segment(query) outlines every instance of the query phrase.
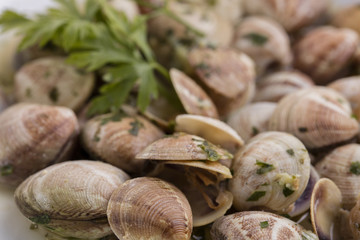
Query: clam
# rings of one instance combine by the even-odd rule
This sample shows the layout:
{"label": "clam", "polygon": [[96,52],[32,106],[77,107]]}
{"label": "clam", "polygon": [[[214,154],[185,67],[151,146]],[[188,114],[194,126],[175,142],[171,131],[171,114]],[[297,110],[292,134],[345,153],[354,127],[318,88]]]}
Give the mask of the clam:
{"label": "clam", "polygon": [[245,7],[245,11],[251,14],[259,14],[267,16],[272,18],[279,22],[287,31],[294,31],[299,29],[312,23],[318,18],[319,18],[326,9],[328,0],[319,0],[315,1],[311,0],[294,0],[290,1],[286,0],[245,0],[244,3]]}
{"label": "clam", "polygon": [[342,208],[349,210],[355,206],[357,197],[360,193],[360,144],[347,144],[334,149],[328,154],[319,162],[316,164],[316,168],[319,174],[323,177],[331,179],[337,186],[340,190],[342,194]]}
{"label": "clam", "polygon": [[244,144],[244,142],[241,137],[237,134],[235,130],[225,123],[219,120],[207,117],[188,114],[185,114],[176,116],[175,126],[175,130],[179,132],[184,132],[202,137],[202,138],[206,139],[216,145],[218,145],[232,153],[236,153],[239,148]]}
{"label": "clam", "polygon": [[331,88],[342,94],[349,102],[353,111],[354,114],[359,121],[360,117],[360,76],[352,76],[354,77],[350,77],[339,79],[335,81],[327,86]]}
{"label": "clam", "polygon": [[330,180],[325,178],[321,178],[316,184],[313,191],[311,198],[311,203],[310,210],[312,223],[314,230],[318,236],[320,240],[334,239],[333,236],[335,232],[334,230],[334,226],[338,218],[341,206],[341,193],[337,186]]}
{"label": "clam", "polygon": [[288,94],[304,88],[309,88],[314,86],[313,81],[306,75],[298,71],[279,71],[281,72],[276,72],[268,75],[261,79],[257,83],[256,93],[254,99],[255,102],[262,101],[277,102],[283,97]]}
{"label": "clam", "polygon": [[351,29],[355,31],[360,35],[360,28],[359,24],[360,20],[360,10],[359,5],[354,5],[349,7],[341,9],[342,10],[337,11],[333,17],[332,22],[332,24],[336,26],[337,27],[343,28],[347,28]]}
{"label": "clam", "polygon": [[270,18],[257,16],[254,16],[245,18],[236,29],[234,44],[234,47],[246,54],[253,59],[256,64],[257,72],[262,73],[266,71],[270,67],[278,66],[279,67],[284,67],[289,66],[292,60],[292,53],[290,47],[290,40],[285,30],[276,22]]}
{"label": "clam", "polygon": [[127,181],[117,189],[114,192],[111,196],[107,210],[107,214],[111,228],[119,239],[126,239],[130,240],[145,239],[153,240],[158,239],[176,239],[183,240],[190,239],[192,230],[192,212],[188,201],[182,192],[173,185],[165,181],[156,178],[142,177]]}
{"label": "clam", "polygon": [[18,102],[27,102],[65,106],[77,111],[83,105],[90,95],[94,87],[95,79],[93,74],[86,74],[65,63],[65,58],[57,57],[47,57],[34,60],[26,64],[16,73],[15,80],[15,95]]}
{"label": "clam", "polygon": [[284,217],[272,213],[257,211],[244,211],[222,217],[215,221],[211,229],[211,233],[212,239],[239,239],[256,240],[260,239],[277,240],[281,239],[294,240],[304,239],[309,240],[313,240],[318,239],[314,233],[307,231],[299,225],[292,221]]}
{"label": "clam", "polygon": [[189,62],[200,79],[202,85],[204,85],[204,89],[213,100],[221,116],[225,116],[234,110],[244,105],[253,98],[255,90],[255,75],[254,62],[245,54],[237,52],[233,50],[202,48],[198,48],[191,51],[189,57]]}
{"label": "clam", "polygon": [[233,173],[233,177],[229,183],[229,189],[232,193],[234,197],[234,206],[236,210],[242,211],[254,208],[270,209],[277,212],[282,213],[288,212],[293,203],[302,195],[307,185],[310,174],[310,158],[304,145],[295,137],[289,134],[280,132],[266,132],[260,134],[253,138],[245,145],[240,150],[236,155],[232,165]]}
{"label": "clam", "polygon": [[176,69],[171,69],[170,72],[171,80],[178,96],[181,102],[187,113],[191,114],[200,115],[216,118],[218,118],[218,113],[216,107],[213,102],[210,98],[202,88],[196,84],[196,82],[189,77],[184,73]]}
{"label": "clam", "polygon": [[232,113],[228,118],[227,122],[246,142],[252,137],[259,133],[264,132],[268,130],[268,124],[269,120],[273,113],[277,105],[276,103],[268,102],[258,102],[256,103],[252,103],[247,105]]}
{"label": "clam", "polygon": [[163,132],[147,120],[141,116],[129,117],[120,113],[112,113],[110,114],[100,115],[90,120],[86,123],[82,132],[82,141],[85,148],[89,153],[130,173],[140,173],[143,169],[144,160],[135,159],[135,155],[144,149],[148,145],[163,136]]}
{"label": "clam", "polygon": [[294,49],[294,66],[298,69],[309,75],[313,79],[316,84],[325,84],[341,76],[346,72],[351,60],[354,56],[359,42],[359,37],[356,32],[350,29],[342,28],[337,28],[328,26],[324,26],[315,29],[306,34],[296,45]]}
{"label": "clam", "polygon": [[356,204],[353,208],[350,213],[349,219],[349,223],[351,231],[353,235],[354,239],[359,239],[360,237],[360,198],[358,198]]}
{"label": "clam", "polygon": [[10,185],[16,185],[32,174],[50,165],[67,159],[73,147],[74,139],[77,135],[79,131],[78,123],[75,115],[72,110],[62,107],[57,107],[34,104],[16,104],[6,109],[0,116],[1,125],[0,126],[0,163],[1,171],[0,182]]}
{"label": "clam", "polygon": [[42,170],[26,179],[15,191],[15,201],[22,214],[35,223],[49,231],[66,238],[95,239],[100,238],[111,234],[112,233],[106,217],[106,211],[111,194],[124,182],[130,177],[121,170],[108,164],[100,162],[82,160],[84,161],[74,161],[59,163]]}
{"label": "clam", "polygon": [[276,108],[269,122],[269,129],[272,130],[288,132],[292,134],[301,140],[307,148],[314,149],[340,143],[350,139],[358,133],[359,129],[358,123],[352,116],[351,108],[349,103],[342,95],[331,89],[323,87],[318,87],[314,88],[300,90],[290,94],[281,99]]}

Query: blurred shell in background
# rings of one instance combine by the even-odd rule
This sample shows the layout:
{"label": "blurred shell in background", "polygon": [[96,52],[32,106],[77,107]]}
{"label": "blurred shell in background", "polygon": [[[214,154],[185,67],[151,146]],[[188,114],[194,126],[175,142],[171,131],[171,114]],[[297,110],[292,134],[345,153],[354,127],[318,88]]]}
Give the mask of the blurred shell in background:
{"label": "blurred shell in background", "polygon": [[338,10],[334,15],[332,20],[332,24],[340,28],[349,28],[355,31],[360,35],[360,23],[359,25],[360,19],[360,9],[359,5],[354,5],[356,6],[352,6]]}

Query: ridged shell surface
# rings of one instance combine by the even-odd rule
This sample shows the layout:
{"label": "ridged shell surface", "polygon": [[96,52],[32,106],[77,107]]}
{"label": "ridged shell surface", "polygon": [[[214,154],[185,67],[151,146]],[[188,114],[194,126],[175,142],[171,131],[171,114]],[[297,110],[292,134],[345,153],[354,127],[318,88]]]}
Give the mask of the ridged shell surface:
{"label": "ridged shell surface", "polygon": [[360,239],[360,227],[359,229],[360,223],[360,197],[357,201],[356,205],[353,208],[350,213],[349,222],[350,228],[353,235],[354,239]]}
{"label": "ridged shell surface", "polygon": [[283,98],[278,104],[269,122],[269,130],[284,131],[292,134],[301,140],[307,148],[314,149],[336,144],[350,139],[358,133],[359,127],[357,121],[352,116],[351,108],[349,103],[342,95],[331,89],[323,87],[315,87],[310,89],[304,89],[290,94]]}
{"label": "ridged shell surface", "polygon": [[1,171],[0,182],[12,185],[16,185],[32,174],[46,167],[51,164],[64,160],[70,152],[73,142],[79,131],[78,123],[74,112],[70,109],[63,107],[58,107],[24,103],[11,106],[1,113],[0,118],[1,123],[0,128],[0,163]]}
{"label": "ridged shell surface", "polygon": [[157,178],[142,177],[134,179],[128,181],[115,191],[112,195],[108,205],[107,214],[111,228],[119,239],[134,240],[144,239],[145,240],[183,240],[190,239],[192,230],[192,213],[188,201],[182,192],[173,185]]}
{"label": "ridged shell surface", "polygon": [[266,132],[260,134],[253,138],[244,146],[240,150],[235,157],[232,168],[234,172],[233,177],[229,183],[229,189],[232,193],[234,197],[234,207],[238,210],[248,210],[255,207],[272,209],[278,212],[287,212],[289,207],[299,198],[305,189],[310,175],[310,159],[304,145],[295,137],[289,134],[280,132]]}
{"label": "ridged shell surface", "polygon": [[118,188],[122,183],[129,179],[128,175],[118,168],[102,162],[80,160],[60,163],[49,167],[31,176],[16,189],[15,196],[15,200],[18,207],[23,214],[32,221],[39,224],[48,230],[65,237],[88,238],[98,238],[112,234],[106,219],[106,211],[109,199],[114,190]]}

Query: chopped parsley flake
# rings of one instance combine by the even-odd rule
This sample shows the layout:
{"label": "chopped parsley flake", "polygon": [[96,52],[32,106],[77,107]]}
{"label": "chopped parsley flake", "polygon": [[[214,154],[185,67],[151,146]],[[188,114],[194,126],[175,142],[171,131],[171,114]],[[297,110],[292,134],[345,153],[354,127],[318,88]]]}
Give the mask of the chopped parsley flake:
{"label": "chopped parsley flake", "polygon": [[286,186],[284,186],[283,191],[284,196],[287,197],[294,193],[294,190],[291,189]]}
{"label": "chopped parsley flake", "polygon": [[286,151],[290,156],[294,156],[294,150],[292,149],[287,149]]}
{"label": "chopped parsley flake", "polygon": [[250,33],[244,36],[244,38],[246,38],[250,40],[251,40],[254,45],[263,46],[268,40],[269,39],[265,36],[257,33]]}
{"label": "chopped parsley flake", "polygon": [[137,119],[134,120],[134,121],[129,124],[133,127],[128,131],[131,135],[136,136],[137,136],[140,129],[143,128],[144,128],[144,124]]}
{"label": "chopped parsley flake", "polygon": [[360,175],[360,162],[358,161],[354,161],[356,162],[352,162],[350,168],[350,172],[356,175]]}
{"label": "chopped parsley flake", "polygon": [[258,201],[261,197],[265,196],[266,192],[264,191],[256,191],[245,201]]}
{"label": "chopped parsley flake", "polygon": [[271,171],[275,169],[275,167],[271,164],[266,163],[256,160],[256,165],[260,167],[261,168],[257,169],[256,173],[260,175],[264,174]]}
{"label": "chopped parsley flake", "polygon": [[259,132],[258,128],[257,128],[254,126],[252,126],[252,135],[254,136],[258,134]]}
{"label": "chopped parsley flake", "polygon": [[260,227],[263,228],[267,228],[269,226],[268,221],[262,221],[264,222],[260,222]]}
{"label": "chopped parsley flake", "polygon": [[33,222],[37,224],[46,224],[50,223],[50,216],[45,214],[41,215],[35,216],[31,218],[28,218]]}
{"label": "chopped parsley flake", "polygon": [[9,165],[2,166],[1,169],[1,176],[7,176],[12,174],[13,172],[13,166],[9,164]]}
{"label": "chopped parsley flake", "polygon": [[199,147],[205,152],[207,156],[207,160],[212,161],[216,161],[220,159],[220,155],[214,150],[209,142],[208,142],[204,140],[204,141],[201,142],[201,144],[197,145]]}

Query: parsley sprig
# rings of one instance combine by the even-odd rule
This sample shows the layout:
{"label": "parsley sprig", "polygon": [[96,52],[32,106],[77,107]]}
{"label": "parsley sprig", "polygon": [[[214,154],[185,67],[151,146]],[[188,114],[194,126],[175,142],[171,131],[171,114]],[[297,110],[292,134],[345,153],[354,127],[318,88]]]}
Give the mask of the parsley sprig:
{"label": "parsley sprig", "polygon": [[37,15],[32,19],[12,11],[5,11],[0,17],[0,25],[4,31],[15,29],[24,36],[20,46],[20,50],[36,45],[43,47],[50,43],[64,50],[69,56],[67,62],[90,72],[100,70],[104,75],[105,84],[100,88],[100,96],[95,97],[92,101],[89,112],[90,115],[101,114],[120,107],[126,100],[135,85],[139,85],[137,101],[137,107],[144,112],[152,98],[156,98],[159,92],[160,84],[155,75],[157,73],[168,79],[168,72],[155,60],[154,55],[147,41],[147,31],[146,26],[147,16],[137,16],[133,20],[129,20],[124,13],[119,13],[108,4],[106,0],[87,0],[83,9],[79,8],[74,0],[54,0],[58,3],[58,8],[49,8],[46,13]]}

